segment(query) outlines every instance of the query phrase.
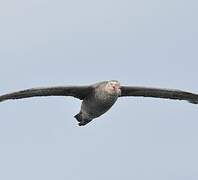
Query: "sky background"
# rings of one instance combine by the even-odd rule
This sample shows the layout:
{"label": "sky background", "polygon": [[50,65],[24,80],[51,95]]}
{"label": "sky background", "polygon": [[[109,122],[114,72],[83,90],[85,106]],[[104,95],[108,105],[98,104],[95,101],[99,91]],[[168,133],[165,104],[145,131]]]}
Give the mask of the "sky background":
{"label": "sky background", "polygon": [[[88,0],[75,0],[71,1],[55,0],[5,0],[0,2],[0,60],[1,64],[0,77],[0,94],[32,87],[58,85],[82,85],[94,83],[103,80],[116,79],[125,85],[133,85],[175,88],[194,92],[198,92],[198,22],[198,1],[192,0],[132,0],[102,0],[98,1]],[[50,180],[93,180],[109,179],[118,180],[122,179],[129,180],[133,179],[138,180],[198,180],[198,106],[184,102],[147,98],[121,98],[109,112],[84,127],[78,127],[77,123],[73,117],[80,110],[80,101],[70,97],[47,97],[45,98],[36,98],[14,101],[9,101],[0,104],[0,180],[41,180],[45,179]]]}

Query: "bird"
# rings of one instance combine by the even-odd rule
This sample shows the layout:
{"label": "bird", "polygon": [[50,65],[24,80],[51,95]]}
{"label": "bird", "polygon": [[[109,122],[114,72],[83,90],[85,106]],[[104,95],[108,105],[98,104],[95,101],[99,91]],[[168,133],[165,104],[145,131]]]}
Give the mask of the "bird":
{"label": "bird", "polygon": [[27,89],[6,94],[0,96],[0,102],[7,100],[13,99],[18,99],[35,97],[42,96],[71,96],[82,100],[80,112],[74,116],[77,121],[79,126],[84,126],[89,123],[94,119],[99,117],[105,113],[114,105],[118,98],[123,97],[132,96],[136,97],[136,96],[157,98],[161,98],[177,100],[185,100],[193,104],[198,104],[198,95],[190,92],[174,89],[154,88],[150,87],[132,86],[122,86],[119,81],[115,80],[110,80],[106,81],[103,81],[93,84],[85,86],[60,86],[39,88],[35,88]]}

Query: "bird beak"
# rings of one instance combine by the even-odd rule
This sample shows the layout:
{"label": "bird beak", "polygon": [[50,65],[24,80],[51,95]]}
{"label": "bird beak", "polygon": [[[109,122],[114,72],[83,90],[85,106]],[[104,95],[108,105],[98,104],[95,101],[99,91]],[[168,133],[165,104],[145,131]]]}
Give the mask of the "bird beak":
{"label": "bird beak", "polygon": [[115,90],[120,90],[120,87],[116,85],[114,85],[113,88]]}
{"label": "bird beak", "polygon": [[113,86],[113,89],[116,90],[116,86]]}

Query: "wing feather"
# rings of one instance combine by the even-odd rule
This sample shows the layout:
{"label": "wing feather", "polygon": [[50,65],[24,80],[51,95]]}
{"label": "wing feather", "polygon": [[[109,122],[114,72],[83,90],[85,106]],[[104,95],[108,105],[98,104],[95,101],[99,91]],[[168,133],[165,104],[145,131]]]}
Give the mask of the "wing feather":
{"label": "wing feather", "polygon": [[165,89],[155,88],[141,87],[125,86],[121,86],[121,96],[141,96],[146,97],[163,98],[170,99],[181,100],[185,100],[189,102],[194,104],[198,104],[198,94],[196,94],[189,92],[179,90],[171,89]]}
{"label": "wing feather", "polygon": [[28,89],[11,93],[0,96],[0,102],[11,99],[17,99],[34,97],[41,96],[73,96],[73,97],[81,99],[81,100],[88,96],[92,91],[93,88],[90,86],[62,86],[57,87],[53,87],[41,88],[36,88]]}

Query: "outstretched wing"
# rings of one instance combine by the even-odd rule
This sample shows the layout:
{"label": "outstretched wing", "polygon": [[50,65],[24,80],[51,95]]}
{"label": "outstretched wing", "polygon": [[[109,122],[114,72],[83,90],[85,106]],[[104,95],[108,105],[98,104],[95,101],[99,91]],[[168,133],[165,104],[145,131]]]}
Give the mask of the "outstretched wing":
{"label": "outstretched wing", "polygon": [[62,87],[54,87],[40,88],[36,88],[28,89],[20,91],[7,94],[0,96],[0,102],[3,101],[11,99],[17,99],[34,97],[41,96],[73,96],[73,97],[81,99],[81,100],[88,96],[91,92],[92,94],[93,87],[91,86],[68,86],[64,87],[64,86]]}
{"label": "outstretched wing", "polygon": [[185,100],[189,102],[194,104],[198,104],[198,94],[194,94],[192,93],[179,90],[163,89],[156,88],[140,87],[125,86],[121,86],[121,96],[141,96],[146,97],[163,98],[170,99],[181,100]]}

